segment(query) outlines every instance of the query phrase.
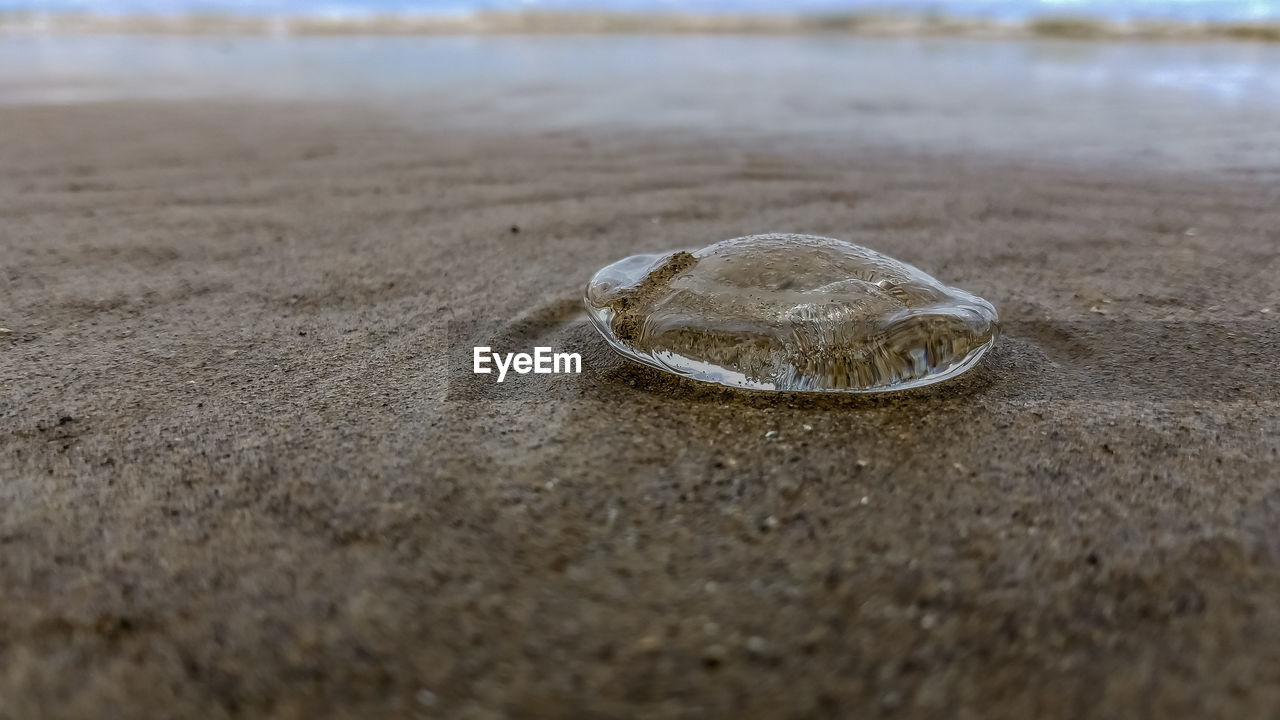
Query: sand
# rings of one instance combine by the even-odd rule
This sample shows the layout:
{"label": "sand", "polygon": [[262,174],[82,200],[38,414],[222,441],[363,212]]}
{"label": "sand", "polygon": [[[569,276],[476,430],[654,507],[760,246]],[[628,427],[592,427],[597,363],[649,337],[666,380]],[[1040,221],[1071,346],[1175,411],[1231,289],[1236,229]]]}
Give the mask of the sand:
{"label": "sand", "polygon": [[[191,101],[0,108],[0,337],[0,717],[810,718],[815,717],[1266,717],[1280,709],[1280,389],[1275,380],[1280,302],[1280,193],[1275,185],[1231,176],[1118,171],[857,149],[778,149],[686,134],[418,130],[353,106]],[[954,382],[892,396],[836,398],[732,391],[665,376],[616,357],[584,322],[579,295],[593,270],[628,253],[664,251],[765,230],[819,233],[869,245],[996,303],[1005,334],[978,368]],[[511,352],[542,344],[583,354],[582,375],[474,376],[468,372],[473,345]]]}

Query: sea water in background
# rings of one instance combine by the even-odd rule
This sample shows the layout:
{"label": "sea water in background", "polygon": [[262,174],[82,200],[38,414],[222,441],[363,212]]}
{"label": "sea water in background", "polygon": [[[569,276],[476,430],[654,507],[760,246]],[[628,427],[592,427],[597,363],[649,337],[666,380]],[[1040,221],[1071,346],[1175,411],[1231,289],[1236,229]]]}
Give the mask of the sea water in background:
{"label": "sea water in background", "polygon": [[816,142],[1091,163],[1113,163],[1272,176],[1280,164],[1280,45],[1241,43],[1130,43],[850,37],[588,36],[367,37],[335,38],[83,36],[21,33],[0,36],[0,104],[149,99],[227,98],[296,101],[349,101],[397,113],[406,123],[433,128],[664,130]]}
{"label": "sea water in background", "polygon": [[1144,18],[1195,20],[1253,20],[1280,17],[1280,3],[1275,0],[681,0],[677,4],[667,0],[0,0],[0,11],[78,12],[88,10],[103,14],[176,13],[215,13],[296,16],[301,15],[354,16],[367,15],[445,13],[539,9],[566,11],[592,11],[722,13],[771,12],[846,13],[896,11],[1011,19],[1048,14],[1074,14],[1117,20]]}

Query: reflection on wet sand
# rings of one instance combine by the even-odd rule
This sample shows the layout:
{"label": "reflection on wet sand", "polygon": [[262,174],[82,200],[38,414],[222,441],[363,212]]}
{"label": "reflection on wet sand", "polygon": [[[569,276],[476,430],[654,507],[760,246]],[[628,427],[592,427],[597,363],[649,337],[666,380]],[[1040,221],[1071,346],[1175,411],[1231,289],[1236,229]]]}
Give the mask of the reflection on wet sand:
{"label": "reflection on wet sand", "polygon": [[242,98],[296,101],[353,101],[395,111],[408,125],[506,130],[665,129],[819,143],[847,143],[939,153],[971,153],[1194,170],[1215,169],[1255,175],[1275,166],[1280,153],[1280,46],[1239,44],[1078,43],[1058,41],[979,41],[949,38],[611,36],[607,37],[211,38],[0,35],[0,103],[11,104],[129,99]]}

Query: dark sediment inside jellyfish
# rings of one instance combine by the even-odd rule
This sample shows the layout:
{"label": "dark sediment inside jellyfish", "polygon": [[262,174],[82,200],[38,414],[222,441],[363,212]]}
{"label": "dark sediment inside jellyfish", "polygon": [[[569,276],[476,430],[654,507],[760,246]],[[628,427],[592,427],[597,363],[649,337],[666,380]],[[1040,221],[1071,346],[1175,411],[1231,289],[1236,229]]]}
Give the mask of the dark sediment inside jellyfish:
{"label": "dark sediment inside jellyfish", "polygon": [[597,328],[612,347],[635,361],[697,380],[761,390],[824,392],[877,392],[921,386],[952,377],[972,367],[994,343],[998,334],[997,313],[990,303],[963,290],[946,286],[917,268],[858,245],[811,235],[767,234],[726,240],[696,251],[627,257],[600,270],[589,282],[584,301]]}

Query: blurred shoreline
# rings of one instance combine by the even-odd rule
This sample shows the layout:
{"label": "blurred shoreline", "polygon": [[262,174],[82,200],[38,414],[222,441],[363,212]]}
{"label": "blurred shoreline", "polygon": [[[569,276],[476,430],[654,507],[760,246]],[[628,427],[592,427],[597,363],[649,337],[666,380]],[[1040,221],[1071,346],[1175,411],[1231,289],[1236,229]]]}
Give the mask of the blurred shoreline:
{"label": "blurred shoreline", "polygon": [[997,40],[1051,38],[1079,40],[1216,41],[1280,42],[1280,22],[1149,20],[1124,21],[1077,15],[1038,16],[1019,21],[929,14],[689,14],[536,11],[532,12],[482,12],[448,15],[384,15],[355,17],[218,15],[214,14],[164,15],[99,15],[87,13],[0,12],[0,33],[62,33],[111,34],[302,36],[421,36],[535,34],[714,35],[861,35],[881,37],[956,37]]}

